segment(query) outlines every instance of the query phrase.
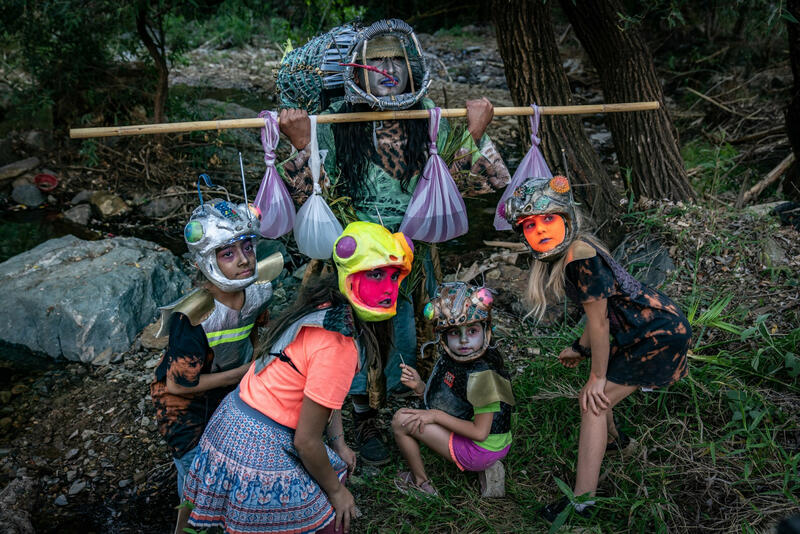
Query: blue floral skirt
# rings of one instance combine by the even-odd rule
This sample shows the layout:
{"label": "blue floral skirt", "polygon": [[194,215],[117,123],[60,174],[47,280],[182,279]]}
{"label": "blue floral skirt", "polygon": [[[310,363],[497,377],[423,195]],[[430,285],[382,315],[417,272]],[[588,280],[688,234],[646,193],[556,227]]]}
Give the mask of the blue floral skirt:
{"label": "blue floral skirt", "polygon": [[[184,497],[194,504],[189,522],[197,527],[221,526],[228,533],[311,533],[323,528],[334,519],[335,513],[326,495],[314,478],[306,471],[293,445],[294,430],[277,423],[241,401],[238,388],[226,396],[212,417],[201,439],[198,451],[185,482]],[[337,454],[326,446],[330,463],[341,481],[346,474],[347,466]]]}

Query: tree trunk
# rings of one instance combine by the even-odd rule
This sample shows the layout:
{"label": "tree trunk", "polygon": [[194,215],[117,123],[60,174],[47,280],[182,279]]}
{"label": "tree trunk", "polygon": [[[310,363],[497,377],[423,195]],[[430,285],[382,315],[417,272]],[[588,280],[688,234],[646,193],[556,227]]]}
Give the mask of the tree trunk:
{"label": "tree trunk", "polygon": [[620,0],[561,0],[561,5],[574,30],[598,72],[606,102],[660,101],[660,110],[631,113],[613,113],[607,115],[607,122],[612,133],[621,169],[630,169],[632,190],[637,197],[644,196],[652,199],[693,200],[695,196],[690,184],[678,146],[678,135],[664,102],[662,87],[656,74],[651,55],[641,35],[634,29],[623,30],[619,25],[619,14],[624,12]]}
{"label": "tree trunk", "polygon": [[[551,18],[551,4],[540,0],[493,0],[492,7],[499,51],[503,59],[506,78],[514,103],[519,106],[535,103],[549,106],[574,104],[566,75],[563,70]],[[561,150],[565,148],[570,177],[575,189],[577,199],[584,204],[586,214],[591,216],[606,236],[610,234],[609,224],[618,212],[620,196],[589,142],[578,116],[542,116],[539,132],[542,139],[541,149],[551,171],[564,173]],[[528,117],[522,117],[520,123],[523,132],[530,132]]]}
{"label": "tree trunk", "polygon": [[145,1],[140,1],[137,6],[137,14],[136,18],[137,32],[141,40],[147,49],[155,64],[158,75],[158,81],[154,98],[153,122],[156,124],[165,122],[165,110],[168,91],[168,80],[169,72],[166,59],[165,42],[162,21],[164,15],[159,15],[157,29],[148,16],[149,3]]}
{"label": "tree trunk", "polygon": [[[784,192],[795,201],[800,201],[800,23],[786,20],[788,34],[790,63],[793,76],[793,83],[790,101],[786,113],[786,128],[795,159],[794,163],[787,172],[783,185]],[[796,20],[800,22],[800,0],[788,0],[786,9]]]}

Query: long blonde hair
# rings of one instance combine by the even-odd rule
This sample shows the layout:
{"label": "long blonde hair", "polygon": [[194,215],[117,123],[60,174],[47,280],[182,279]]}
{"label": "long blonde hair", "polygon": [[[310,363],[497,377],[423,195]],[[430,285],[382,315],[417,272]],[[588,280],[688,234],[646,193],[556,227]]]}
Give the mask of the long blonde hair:
{"label": "long blonde hair", "polygon": [[[535,260],[532,265],[529,277],[526,298],[531,308],[526,317],[532,315],[538,321],[542,320],[549,303],[561,301],[565,295],[565,264],[568,248],[556,261],[550,262]],[[579,232],[575,239],[584,241],[609,254],[607,249],[597,237],[590,233]]]}

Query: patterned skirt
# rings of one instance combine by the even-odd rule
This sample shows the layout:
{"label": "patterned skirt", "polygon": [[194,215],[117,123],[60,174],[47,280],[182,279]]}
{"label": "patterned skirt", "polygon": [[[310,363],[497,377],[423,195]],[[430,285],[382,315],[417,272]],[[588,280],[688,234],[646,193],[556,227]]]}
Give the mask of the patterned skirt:
{"label": "patterned skirt", "polygon": [[[315,532],[324,527],[334,519],[335,513],[325,493],[305,469],[293,445],[294,430],[275,422],[242,401],[237,388],[225,398],[211,419],[201,439],[198,451],[185,482],[184,497],[195,505],[189,520],[192,525],[203,528],[220,526],[228,533],[287,533],[298,534]],[[347,466],[337,454],[326,446],[330,463],[341,481],[346,474]]]}

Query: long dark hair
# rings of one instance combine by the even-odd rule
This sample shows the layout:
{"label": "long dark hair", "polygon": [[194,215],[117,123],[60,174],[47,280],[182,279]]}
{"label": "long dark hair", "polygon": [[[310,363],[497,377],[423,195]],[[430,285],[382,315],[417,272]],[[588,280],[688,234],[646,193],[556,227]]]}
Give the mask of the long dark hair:
{"label": "long dark hair", "polygon": [[[346,194],[355,200],[361,199],[368,194],[368,185],[366,181],[368,164],[377,158],[372,135],[373,122],[352,122],[350,123],[336,123],[331,127],[334,134],[337,164],[340,173],[339,181],[346,185]],[[406,171],[400,181],[402,190],[409,193],[408,186],[411,179],[423,170],[427,159],[428,131],[428,121],[424,119],[400,120],[401,126],[405,132],[407,140],[405,155]],[[342,113],[373,111],[367,104],[355,105],[346,102],[341,109]],[[421,109],[423,104],[419,103],[409,109]]]}
{"label": "long dark hair", "polygon": [[[309,283],[301,291],[293,304],[283,313],[274,320],[270,321],[267,331],[259,339],[254,352],[257,357],[268,352],[284,331],[296,321],[328,304],[333,307],[344,305],[350,307],[350,303],[344,295],[339,291],[336,273],[323,275]],[[388,347],[392,344],[392,321],[386,321],[373,323],[361,321],[353,312],[354,326],[357,340],[364,350],[368,365],[372,365],[377,360],[384,360],[381,349],[388,350],[386,344],[380,346],[377,339],[389,339]]]}

